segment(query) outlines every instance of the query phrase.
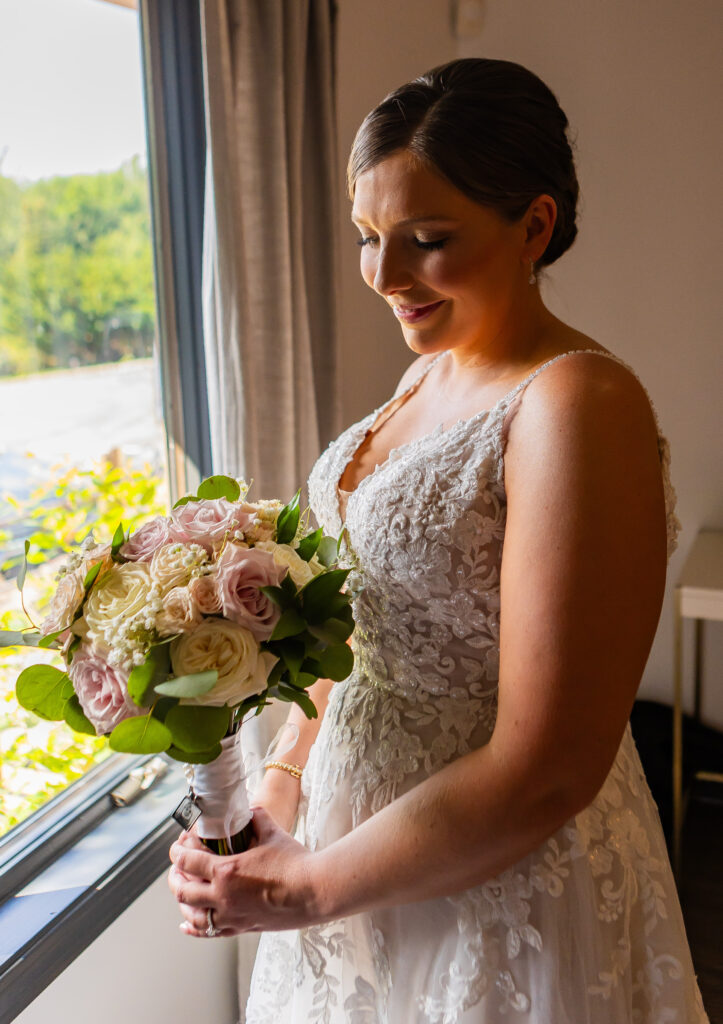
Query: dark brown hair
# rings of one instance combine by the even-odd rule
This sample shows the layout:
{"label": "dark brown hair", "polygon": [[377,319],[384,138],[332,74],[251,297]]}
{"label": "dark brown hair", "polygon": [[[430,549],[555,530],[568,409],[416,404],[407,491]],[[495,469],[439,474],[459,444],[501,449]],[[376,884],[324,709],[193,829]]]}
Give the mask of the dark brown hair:
{"label": "dark brown hair", "polygon": [[513,62],[480,58],[458,59],[429,71],[388,95],[363,121],[353,144],[347,171],[348,190],[352,198],[358,176],[397,150],[407,149],[471,199],[495,210],[511,222],[518,220],[537,196],[548,193],[557,203],[557,218],[552,236],[539,264],[550,265],[571,246],[577,234],[576,209],[579,190],[568,133],[568,120],[550,89],[532,72]]}

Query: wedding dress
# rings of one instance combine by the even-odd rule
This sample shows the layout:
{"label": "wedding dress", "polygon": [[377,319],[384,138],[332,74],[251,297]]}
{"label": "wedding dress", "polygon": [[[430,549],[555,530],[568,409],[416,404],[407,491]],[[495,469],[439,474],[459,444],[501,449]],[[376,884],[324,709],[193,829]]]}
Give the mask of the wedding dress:
{"label": "wedding dress", "polygon": [[[453,896],[364,913],[297,932],[266,933],[261,937],[247,1010],[247,1024],[497,1024],[502,1021],[550,1024],[702,1024],[708,1020],[698,990],[660,822],[628,725],[608,777],[593,802],[522,860],[485,883]],[[303,776],[298,838],[313,850],[328,845],[449,762],[488,742],[495,724],[499,657],[500,567],[506,511],[503,465],[505,431],[526,387],[552,360],[540,367],[491,409],[398,447],[347,497],[345,558],[354,566],[348,582],[355,595],[354,671],[334,688]],[[320,457],[309,478],[310,503],[319,523],[335,537],[343,529],[338,484],[345,468],[392,400],[344,432]],[[677,530],[667,442],[658,432],[666,501],[669,555],[675,547]],[[445,353],[428,364],[410,391]]]}

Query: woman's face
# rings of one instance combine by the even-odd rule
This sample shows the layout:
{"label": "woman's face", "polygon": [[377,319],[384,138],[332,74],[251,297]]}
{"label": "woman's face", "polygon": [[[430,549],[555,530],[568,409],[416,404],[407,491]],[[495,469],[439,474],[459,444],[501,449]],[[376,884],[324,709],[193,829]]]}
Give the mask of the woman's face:
{"label": "woman's face", "polygon": [[525,250],[527,231],[525,219],[512,225],[491,209],[474,202],[433,171],[418,162],[407,150],[398,151],[360,175],[356,182],[352,219],[361,232],[361,271],[364,281],[385,299],[399,319],[406,342],[413,351],[422,354],[454,348],[472,354],[486,348],[509,328],[509,319],[521,291],[528,290],[529,258]]}

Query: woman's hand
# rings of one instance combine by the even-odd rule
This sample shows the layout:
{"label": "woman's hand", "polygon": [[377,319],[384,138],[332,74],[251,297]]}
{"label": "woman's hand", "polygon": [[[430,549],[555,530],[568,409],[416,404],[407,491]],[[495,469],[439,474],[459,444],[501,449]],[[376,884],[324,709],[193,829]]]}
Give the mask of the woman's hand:
{"label": "woman's hand", "polygon": [[220,856],[210,853],[193,833],[184,833],[171,848],[170,855],[173,865],[169,873],[169,884],[185,919],[180,928],[189,936],[205,937],[209,921],[208,910],[212,911],[213,925],[223,937],[249,931],[278,930],[305,927],[319,920],[311,877],[311,863],[315,855],[287,834],[262,807],[254,807],[253,812],[255,843],[246,853],[230,856]]}

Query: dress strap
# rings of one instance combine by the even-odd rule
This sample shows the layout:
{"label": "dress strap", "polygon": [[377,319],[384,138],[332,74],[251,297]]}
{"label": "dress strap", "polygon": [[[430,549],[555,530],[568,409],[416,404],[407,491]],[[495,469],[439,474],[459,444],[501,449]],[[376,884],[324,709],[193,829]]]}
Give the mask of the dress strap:
{"label": "dress strap", "polygon": [[592,354],[607,358],[623,366],[638,382],[646,395],[655,422],[658,439],[658,451],[660,459],[665,498],[668,547],[668,558],[677,547],[677,538],[681,528],[681,524],[675,513],[676,503],[676,493],[671,481],[670,468],[670,448],[667,439],[662,433],[657,411],[649,393],[636,373],[626,362],[610,352],[593,349],[579,349],[562,353],[548,360],[535,369],[501,400],[498,407],[499,413],[497,424],[498,431],[497,448],[500,455],[500,474],[504,475],[504,451],[506,443],[506,437],[510,424],[510,418],[507,414],[515,400],[537,376],[549,366],[561,359],[581,353]]}
{"label": "dress strap", "polygon": [[638,376],[629,364],[613,353],[596,349],[578,349],[565,352],[553,357],[540,365],[525,378],[500,401],[505,406],[509,406],[517,396],[521,392],[542,372],[548,367],[562,359],[579,354],[593,354],[610,359],[622,366],[634,377],[643,389],[648,399],[655,421],[660,436],[660,426],[656,410],[649,393]]}

